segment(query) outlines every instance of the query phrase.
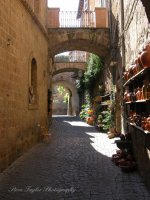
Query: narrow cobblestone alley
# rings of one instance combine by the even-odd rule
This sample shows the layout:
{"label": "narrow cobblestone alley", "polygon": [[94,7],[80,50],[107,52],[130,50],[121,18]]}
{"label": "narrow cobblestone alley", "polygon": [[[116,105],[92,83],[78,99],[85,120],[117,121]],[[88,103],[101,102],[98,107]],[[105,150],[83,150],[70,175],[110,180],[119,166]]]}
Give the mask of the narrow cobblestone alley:
{"label": "narrow cobblestone alley", "polygon": [[113,164],[110,157],[115,152],[116,146],[114,143],[114,139],[109,140],[106,134],[102,134],[96,131],[92,126],[88,126],[86,123],[82,122],[76,117],[62,117],[53,117],[53,124],[51,128],[52,134],[52,141],[49,143],[41,143],[37,145],[30,150],[13,163],[10,167],[0,174],[0,200],[58,200],[134,200],[149,200],[150,196],[145,187],[137,172],[129,174],[124,173],[117,167]]}

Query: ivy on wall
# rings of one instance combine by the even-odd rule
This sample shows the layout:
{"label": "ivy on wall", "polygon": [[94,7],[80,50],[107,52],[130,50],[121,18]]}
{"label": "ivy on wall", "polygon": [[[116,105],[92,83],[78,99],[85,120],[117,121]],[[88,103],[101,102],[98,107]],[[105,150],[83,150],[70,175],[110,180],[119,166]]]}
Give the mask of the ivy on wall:
{"label": "ivy on wall", "polygon": [[89,97],[92,98],[93,96],[93,89],[95,86],[97,80],[103,68],[103,63],[100,57],[94,54],[91,54],[87,62],[87,66],[85,72],[83,76],[80,80],[77,80],[76,85],[76,86],[80,95],[81,92],[83,95],[83,91],[89,94]]}

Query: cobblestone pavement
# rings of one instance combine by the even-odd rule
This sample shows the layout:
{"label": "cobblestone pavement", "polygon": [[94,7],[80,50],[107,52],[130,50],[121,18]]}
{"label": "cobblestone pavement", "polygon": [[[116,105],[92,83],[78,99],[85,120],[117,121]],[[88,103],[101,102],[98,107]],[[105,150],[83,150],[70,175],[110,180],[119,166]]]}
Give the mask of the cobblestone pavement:
{"label": "cobblestone pavement", "polygon": [[117,167],[113,164],[110,158],[115,151],[116,147],[114,143],[114,139],[109,140],[106,134],[98,133],[93,127],[89,126],[82,122],[76,117],[54,117],[51,129],[52,135],[52,141],[49,143],[40,143],[27,152],[16,161],[6,170],[0,174],[0,200],[77,200],[150,200],[150,196],[137,172],[131,173],[124,173]]}

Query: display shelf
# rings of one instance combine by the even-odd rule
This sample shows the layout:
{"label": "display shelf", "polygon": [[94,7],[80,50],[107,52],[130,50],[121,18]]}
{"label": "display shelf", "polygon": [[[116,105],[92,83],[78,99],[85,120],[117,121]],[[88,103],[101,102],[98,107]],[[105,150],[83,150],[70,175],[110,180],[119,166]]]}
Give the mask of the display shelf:
{"label": "display shelf", "polygon": [[[132,113],[132,111],[139,116],[147,116],[146,119],[150,114],[150,107],[149,103],[150,103],[149,95],[149,91],[148,90],[146,91],[148,95],[147,98],[149,99],[145,99],[133,101],[124,102],[125,107],[125,111],[127,119],[126,118],[127,125],[127,129],[131,126],[135,128],[134,130],[139,130],[139,133],[141,133],[145,135],[150,135],[150,132],[146,130],[145,130],[141,127],[136,125],[136,123],[130,122],[128,118],[130,114],[130,110]],[[133,89],[137,89],[138,87],[143,88],[142,83],[143,83],[144,85],[143,80],[147,80],[149,85],[150,81],[150,67],[148,67],[143,69],[135,75],[130,78],[124,85],[124,86],[128,86],[128,89],[125,88],[125,90],[128,90],[128,93],[131,93],[131,97],[130,95],[131,101],[132,99],[132,97]],[[143,93],[139,94],[142,95],[143,95]],[[142,90],[139,92],[143,92]]]}
{"label": "display shelf", "polygon": [[139,100],[135,101],[125,102],[125,104],[138,103],[142,103],[146,102],[144,103],[150,102],[150,99],[145,99],[147,100]]}
{"label": "display shelf", "polygon": [[131,77],[128,81],[127,80],[123,86],[124,86],[124,87],[128,85],[133,81],[140,77],[140,76],[144,76],[142,75],[146,74],[146,71],[147,73],[150,69],[150,67],[148,67],[143,69],[135,75]]}

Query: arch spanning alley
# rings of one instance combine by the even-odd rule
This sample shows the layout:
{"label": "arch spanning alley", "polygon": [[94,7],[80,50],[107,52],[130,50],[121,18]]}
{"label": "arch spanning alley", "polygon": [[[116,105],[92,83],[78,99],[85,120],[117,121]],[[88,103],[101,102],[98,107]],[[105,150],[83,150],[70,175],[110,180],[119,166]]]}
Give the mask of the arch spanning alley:
{"label": "arch spanning alley", "polygon": [[92,29],[86,28],[70,28],[72,29],[67,28],[55,29],[49,28],[48,31],[49,38],[53,38],[53,40],[49,40],[49,57],[52,57],[60,53],[67,51],[79,50],[82,51],[91,52],[102,57],[108,57],[109,55],[109,47],[110,43],[109,30],[108,28],[90,28]]}
{"label": "arch spanning alley", "polygon": [[70,91],[71,91],[72,96],[71,97],[72,113],[73,117],[74,116],[78,115],[79,111],[79,95],[78,95],[76,87],[71,83],[65,80],[66,81],[62,80],[64,81],[55,81],[52,83],[52,87],[55,87],[57,85],[61,85],[65,88],[66,88]]}
{"label": "arch spanning alley", "polygon": [[64,68],[57,70],[53,72],[53,76],[54,76],[61,73],[66,72],[78,72],[78,70],[80,70],[84,73],[85,70],[83,70],[79,68]]}
{"label": "arch spanning alley", "polygon": [[[109,59],[110,41],[110,33],[109,28],[60,28],[48,28],[49,42],[49,58],[53,58],[56,55],[64,52],[77,50],[82,51],[89,52],[97,55],[101,57]],[[65,79],[66,80],[58,80],[54,81],[52,85],[55,84],[60,84],[71,91],[72,95],[71,101],[72,107],[72,114],[74,115],[78,115],[79,111],[79,98],[76,87],[72,83]],[[53,75],[60,74],[65,71],[64,70],[65,66],[60,69],[55,69],[55,63],[53,63]],[[50,39],[53,38],[53,40]]]}
{"label": "arch spanning alley", "polygon": [[77,63],[79,62],[67,62],[69,63],[65,62],[67,63],[61,62],[63,63],[58,63],[56,62],[54,67],[55,69],[53,73],[53,75],[54,75],[64,72],[68,72],[77,71],[82,70],[80,71],[85,71],[86,65],[86,63],[84,62],[80,63],[82,62]]}

